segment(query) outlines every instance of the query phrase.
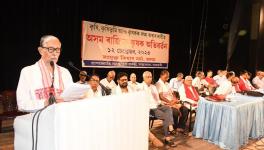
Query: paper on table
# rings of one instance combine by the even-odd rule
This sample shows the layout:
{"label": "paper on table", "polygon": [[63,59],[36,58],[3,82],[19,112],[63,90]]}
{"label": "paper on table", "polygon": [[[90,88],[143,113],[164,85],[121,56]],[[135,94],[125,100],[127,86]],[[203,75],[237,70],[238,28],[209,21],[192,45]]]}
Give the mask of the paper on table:
{"label": "paper on table", "polygon": [[65,100],[63,101],[69,101],[78,100],[84,98],[85,93],[90,89],[90,86],[89,85],[74,83],[70,85],[65,89],[64,90],[60,96]]}

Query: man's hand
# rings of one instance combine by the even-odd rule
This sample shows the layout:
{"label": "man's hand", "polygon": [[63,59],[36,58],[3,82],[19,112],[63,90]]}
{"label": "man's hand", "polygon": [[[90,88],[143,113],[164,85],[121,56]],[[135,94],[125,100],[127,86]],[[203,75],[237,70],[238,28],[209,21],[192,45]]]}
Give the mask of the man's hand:
{"label": "man's hand", "polygon": [[49,100],[47,99],[44,101],[44,105],[45,107],[49,105]]}
{"label": "man's hand", "polygon": [[63,98],[59,96],[55,96],[56,102],[57,103],[59,103],[64,102]]}

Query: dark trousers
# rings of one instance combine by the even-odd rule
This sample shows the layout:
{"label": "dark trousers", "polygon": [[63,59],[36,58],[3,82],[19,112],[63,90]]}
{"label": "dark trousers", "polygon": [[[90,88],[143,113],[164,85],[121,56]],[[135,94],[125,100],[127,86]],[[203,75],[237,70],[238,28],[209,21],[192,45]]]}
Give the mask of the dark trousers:
{"label": "dark trousers", "polygon": [[[181,128],[181,129],[185,129],[186,123],[188,118],[188,114],[189,112],[187,107],[183,106],[179,109],[179,110],[175,108],[172,107],[173,114],[174,124],[174,129]],[[180,115],[181,112],[181,117]]]}
{"label": "dark trousers", "polygon": [[155,109],[151,109],[152,112],[154,112],[155,117],[161,120],[163,120],[163,125],[164,135],[167,136],[168,136],[168,131],[169,125],[173,125],[173,118],[172,109],[169,107],[164,105],[160,105]]}

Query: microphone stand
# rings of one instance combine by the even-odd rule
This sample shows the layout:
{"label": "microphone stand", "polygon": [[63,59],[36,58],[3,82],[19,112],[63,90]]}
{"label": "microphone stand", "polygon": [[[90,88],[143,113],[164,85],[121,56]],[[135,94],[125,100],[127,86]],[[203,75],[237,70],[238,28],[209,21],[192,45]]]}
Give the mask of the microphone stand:
{"label": "microphone stand", "polygon": [[49,94],[49,105],[50,105],[56,102],[55,95],[54,97],[53,90],[55,93],[54,84],[54,71],[55,69],[53,60],[52,62],[51,60],[50,64],[53,70],[52,73],[52,83],[50,88],[51,90]]}
{"label": "microphone stand", "polygon": [[[104,85],[99,82],[99,84],[101,87],[105,94],[106,95],[110,95],[111,93],[111,89],[109,89],[109,88],[104,86]],[[74,66],[74,64],[70,61],[68,62],[69,66],[70,66],[76,70],[80,72],[81,72],[81,70]],[[91,76],[87,75],[85,76],[89,78]]]}

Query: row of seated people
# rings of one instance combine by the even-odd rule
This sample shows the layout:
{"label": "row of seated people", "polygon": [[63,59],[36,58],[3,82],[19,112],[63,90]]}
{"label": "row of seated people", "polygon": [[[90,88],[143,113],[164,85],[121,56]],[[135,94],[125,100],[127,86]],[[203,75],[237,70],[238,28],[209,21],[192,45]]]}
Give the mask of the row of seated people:
{"label": "row of seated people", "polygon": [[[208,71],[206,78],[203,72],[198,71],[194,80],[191,76],[187,76],[183,80],[183,73],[178,73],[176,78],[172,78],[168,84],[169,77],[169,73],[167,70],[163,70],[158,81],[154,85],[151,72],[147,71],[143,73],[143,82],[139,84],[136,80],[136,74],[132,73],[130,76],[130,81],[128,81],[128,75],[121,71],[117,76],[117,86],[114,81],[115,77],[115,71],[109,71],[106,78],[105,78],[100,81],[98,75],[92,75],[88,82],[85,81],[87,74],[84,70],[80,74],[80,80],[78,83],[90,84],[91,90],[87,92],[86,98],[108,95],[103,93],[103,91],[99,84],[100,84],[112,90],[112,94],[118,94],[144,90],[150,94],[150,109],[154,114],[156,118],[163,120],[163,126],[165,143],[171,146],[176,146],[171,141],[172,137],[170,136],[178,132],[185,134],[185,125],[188,118],[188,104],[182,105],[180,101],[186,101],[192,104],[192,108],[197,108],[198,100],[200,99],[200,95],[204,95],[204,90],[208,92],[206,95],[213,95],[223,100],[228,94],[242,91],[256,89],[249,83],[249,72],[245,71],[241,71],[240,78],[236,77],[234,72],[218,71],[218,75],[212,78],[212,71]],[[261,72],[254,78],[261,76],[263,72]],[[153,135],[149,137],[156,137]]]}
{"label": "row of seated people", "polygon": [[[188,114],[189,112],[188,108],[182,105],[181,102],[170,87],[168,82],[169,78],[169,73],[167,70],[163,70],[160,74],[159,80],[154,84],[153,83],[152,73],[146,70],[143,74],[143,82],[141,83],[136,82],[136,74],[130,74],[130,81],[128,81],[128,75],[123,72],[118,73],[117,78],[117,86],[114,81],[115,76],[115,72],[113,71],[108,72],[107,77],[101,80],[100,83],[104,86],[108,88],[113,86],[111,94],[117,94],[126,93],[144,90],[150,95],[149,102],[150,111],[153,112],[156,118],[163,120],[164,141],[166,145],[172,146],[176,146],[172,140],[176,133],[186,134],[185,130],[186,122],[188,118]],[[80,72],[80,81],[77,83],[90,84],[91,88],[87,93],[86,97],[88,98],[102,96],[104,95],[102,91],[103,91],[99,84],[99,75],[92,75],[87,83],[84,78],[87,76],[87,72]],[[196,104],[199,98],[200,97],[192,85],[192,77],[187,75],[183,91],[185,94],[180,97],[187,97],[184,99],[193,100]],[[108,84],[103,83],[106,81]]]}

